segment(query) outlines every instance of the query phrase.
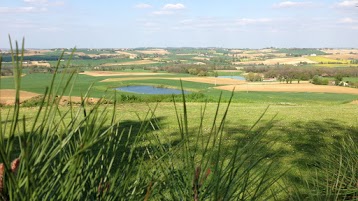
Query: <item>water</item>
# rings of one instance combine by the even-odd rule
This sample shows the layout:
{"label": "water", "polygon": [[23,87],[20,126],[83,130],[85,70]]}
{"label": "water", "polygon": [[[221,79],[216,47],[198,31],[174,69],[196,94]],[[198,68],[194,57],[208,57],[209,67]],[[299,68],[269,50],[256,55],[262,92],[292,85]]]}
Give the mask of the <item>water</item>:
{"label": "water", "polygon": [[229,78],[239,80],[245,80],[245,77],[241,76],[218,76],[218,78]]}
{"label": "water", "polygon": [[[180,90],[176,89],[162,88],[151,86],[125,86],[127,87],[122,87],[116,88],[116,90],[128,92],[134,93],[145,94],[180,94],[183,92]],[[184,92],[185,94],[190,92],[184,91]]]}

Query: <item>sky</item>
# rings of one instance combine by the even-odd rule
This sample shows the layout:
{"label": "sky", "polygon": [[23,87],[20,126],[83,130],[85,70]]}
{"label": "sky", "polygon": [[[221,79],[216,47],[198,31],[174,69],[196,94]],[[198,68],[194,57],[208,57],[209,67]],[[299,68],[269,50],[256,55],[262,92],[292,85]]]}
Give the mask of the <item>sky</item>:
{"label": "sky", "polygon": [[25,37],[25,48],[69,48],[73,47],[82,48],[124,48],[147,47],[211,47],[234,48],[263,48],[267,47],[288,48],[358,48],[358,0],[304,0],[292,1],[270,0],[110,0],[0,0],[0,47],[5,48],[9,47],[8,34],[14,40],[20,41]]}

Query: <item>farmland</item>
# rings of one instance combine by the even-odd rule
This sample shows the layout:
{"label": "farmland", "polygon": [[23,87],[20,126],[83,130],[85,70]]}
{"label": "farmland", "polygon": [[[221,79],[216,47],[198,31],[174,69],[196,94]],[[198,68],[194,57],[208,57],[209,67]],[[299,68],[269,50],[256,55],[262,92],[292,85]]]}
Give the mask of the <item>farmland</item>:
{"label": "farmland", "polygon": [[[205,158],[205,141],[215,143],[218,138],[221,146],[209,151],[211,156],[220,152],[224,158],[222,166],[232,163],[231,158],[238,148],[245,150],[240,157],[250,156],[240,163],[253,167],[254,175],[261,175],[263,167],[273,167],[266,176],[272,177],[285,171],[270,188],[270,192],[264,191],[262,197],[277,191],[277,197],[282,200],[288,199],[294,193],[306,195],[311,189],[304,184],[312,181],[323,166],[324,157],[332,155],[327,150],[350,136],[356,141],[358,104],[358,89],[355,84],[358,78],[358,70],[354,59],[339,60],[325,57],[331,53],[315,49],[269,49],[259,50],[175,48],[162,49],[152,48],[133,49],[83,49],[74,54],[71,62],[67,64],[72,50],[65,50],[65,56],[59,64],[52,58],[59,57],[60,50],[28,51],[26,58],[33,62],[48,62],[49,66],[24,65],[22,70],[19,117],[23,117],[19,124],[24,130],[31,130],[34,126],[30,122],[43,118],[44,123],[48,119],[55,123],[49,123],[49,130],[53,129],[51,135],[65,136],[77,132],[68,131],[66,125],[71,125],[80,113],[86,118],[73,125],[81,125],[79,135],[88,130],[102,132],[117,130],[109,139],[121,132],[127,141],[121,143],[114,155],[125,153],[122,157],[125,162],[113,159],[115,166],[126,167],[120,171],[128,171],[130,177],[127,182],[139,177],[146,182],[156,176],[159,186],[163,176],[156,172],[159,167],[161,173],[168,171],[164,168],[170,163],[170,168],[177,171],[166,173],[175,175],[192,167],[184,163],[185,152],[181,152],[182,147],[197,154],[193,160],[212,169],[214,173],[209,179],[213,179],[218,172],[211,158]],[[11,122],[8,118],[13,110],[15,91],[14,76],[8,75],[0,80],[0,107],[2,123]],[[152,95],[127,92],[116,90],[120,86],[151,86],[161,88],[182,89],[190,93],[184,95]],[[75,136],[69,150],[78,149],[82,151],[82,140],[89,138],[90,145],[96,136],[84,136]],[[51,106],[47,113],[36,116],[42,105],[53,100],[55,104]],[[44,100],[42,95],[51,87],[52,79],[54,92]],[[331,83],[326,85],[313,84],[313,80],[318,78]],[[153,173],[134,176],[130,169]],[[3,71],[11,75],[11,63],[5,63]],[[106,147],[93,145],[94,149],[87,149],[90,154]],[[132,151],[136,162],[123,156]],[[251,164],[260,154],[265,154],[259,160],[258,166]],[[253,141],[258,134],[262,135],[258,144]],[[158,198],[168,198],[166,194],[157,193]],[[243,76],[246,80],[233,79],[235,76]],[[31,60],[32,55],[42,59],[37,61]],[[220,123],[216,117],[225,119],[225,124]],[[12,127],[2,127],[5,134]],[[253,144],[259,145],[259,149],[249,147]],[[288,192],[277,190],[285,186]],[[137,143],[128,150],[125,146]],[[256,75],[257,81],[249,80]],[[227,113],[224,108],[230,103]],[[324,172],[319,172],[318,176],[324,176]],[[323,67],[318,65],[333,65],[328,67]],[[37,129],[39,133],[47,129]],[[188,183],[192,184],[192,179],[188,178]],[[43,124],[36,122],[35,127]],[[267,165],[271,159],[275,162]],[[111,118],[104,114],[112,114]],[[10,57],[5,52],[5,58]],[[55,141],[49,137],[49,142]],[[202,158],[211,162],[202,161]],[[60,145],[62,151],[64,145]]]}

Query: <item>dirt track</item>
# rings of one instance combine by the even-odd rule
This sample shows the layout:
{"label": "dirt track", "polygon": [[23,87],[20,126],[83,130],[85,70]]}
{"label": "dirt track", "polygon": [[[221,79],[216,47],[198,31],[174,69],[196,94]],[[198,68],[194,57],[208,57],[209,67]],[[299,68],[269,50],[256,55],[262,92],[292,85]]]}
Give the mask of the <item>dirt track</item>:
{"label": "dirt track", "polygon": [[[0,92],[0,103],[3,104],[7,105],[11,105],[15,103],[15,99],[16,91],[12,89],[1,89]],[[24,102],[26,100],[30,99],[34,97],[39,96],[39,94],[25,91],[20,91],[20,102]]]}
{"label": "dirt track", "polygon": [[232,85],[215,87],[218,89],[232,91],[235,87],[235,91],[253,91],[274,92],[308,92],[329,93],[354,94],[358,94],[358,89],[345,87],[333,86],[314,85],[309,83],[293,84],[275,83],[277,84],[254,84]]}

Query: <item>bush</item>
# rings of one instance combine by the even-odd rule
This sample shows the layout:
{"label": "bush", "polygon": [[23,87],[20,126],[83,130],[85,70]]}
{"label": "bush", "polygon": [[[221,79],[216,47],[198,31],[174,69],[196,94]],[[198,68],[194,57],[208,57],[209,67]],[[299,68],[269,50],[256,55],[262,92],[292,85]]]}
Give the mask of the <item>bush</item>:
{"label": "bush", "polygon": [[312,80],[312,84],[319,85],[328,85],[329,81],[329,80],[317,75],[315,75]]}

